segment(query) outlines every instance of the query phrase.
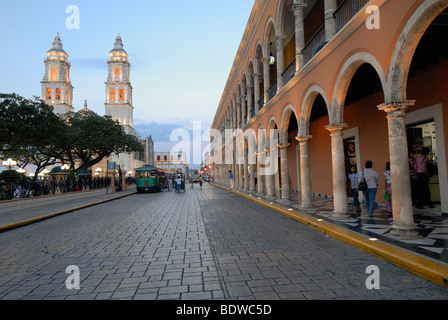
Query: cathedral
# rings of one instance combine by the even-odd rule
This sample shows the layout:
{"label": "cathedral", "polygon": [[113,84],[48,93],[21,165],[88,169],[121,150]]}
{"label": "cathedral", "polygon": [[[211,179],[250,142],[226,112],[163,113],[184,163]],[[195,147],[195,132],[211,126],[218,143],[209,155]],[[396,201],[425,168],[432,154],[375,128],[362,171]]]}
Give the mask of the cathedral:
{"label": "cathedral", "polygon": [[[123,44],[120,35],[117,35],[113,49],[109,53],[109,59],[107,60],[108,74],[105,84],[106,88],[105,115],[110,116],[114,121],[118,121],[123,127],[126,133],[136,136],[141,142],[144,147],[144,152],[134,152],[130,154],[115,154],[104,160],[93,168],[91,168],[92,174],[106,171],[108,167],[108,163],[114,162],[124,172],[132,174],[134,169],[142,166],[148,164],[154,165],[154,143],[151,136],[143,140],[140,135],[133,127],[133,121],[132,86],[130,80],[130,65],[127,52],[123,48]],[[47,55],[45,61],[45,72],[42,82],[42,99],[49,105],[53,106],[55,113],[61,115],[70,112],[75,112],[73,105],[73,88],[70,78],[70,69],[71,65],[68,59],[68,55],[64,50],[59,34],[58,33],[53,42],[53,47],[47,51]],[[84,110],[87,110],[87,101],[84,105]]]}

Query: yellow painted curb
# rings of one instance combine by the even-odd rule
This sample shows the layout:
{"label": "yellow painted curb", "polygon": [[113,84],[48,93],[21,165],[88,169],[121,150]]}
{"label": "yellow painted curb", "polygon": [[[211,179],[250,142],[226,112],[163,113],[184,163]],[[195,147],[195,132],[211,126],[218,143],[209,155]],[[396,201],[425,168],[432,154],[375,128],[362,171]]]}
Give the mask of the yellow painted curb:
{"label": "yellow painted curb", "polygon": [[306,226],[310,227],[323,233],[335,239],[357,248],[363,251],[395,265],[415,274],[444,288],[448,288],[448,266],[444,264],[431,259],[388,244],[380,240],[372,241],[367,236],[345,229],[333,225],[324,221],[320,221],[308,215],[293,210],[289,210],[278,205],[269,203],[256,197],[252,196],[214,184],[213,185],[236,194],[299,222]]}
{"label": "yellow painted curb", "polygon": [[83,209],[89,207],[97,205],[108,202],[122,198],[135,194],[137,192],[133,192],[128,194],[122,195],[112,198],[84,205],[77,207],[64,210],[46,215],[18,222],[3,226],[0,227],[0,232],[16,228],[34,223],[67,213]]}

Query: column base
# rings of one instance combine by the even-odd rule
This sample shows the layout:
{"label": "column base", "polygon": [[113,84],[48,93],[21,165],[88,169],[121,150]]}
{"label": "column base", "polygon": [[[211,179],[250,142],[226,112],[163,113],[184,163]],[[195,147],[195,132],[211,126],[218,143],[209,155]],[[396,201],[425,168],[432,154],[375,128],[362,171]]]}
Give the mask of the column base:
{"label": "column base", "polygon": [[347,213],[345,212],[333,212],[330,216],[330,218],[333,218],[339,220],[345,220],[353,218]]}
{"label": "column base", "polygon": [[300,206],[301,209],[305,209],[307,210],[312,209],[314,208],[313,204],[303,203],[301,203]]}
{"label": "column base", "polygon": [[393,225],[391,230],[387,234],[398,240],[412,240],[421,239],[423,238],[418,232],[415,228],[405,228]]}
{"label": "column base", "polygon": [[292,203],[290,199],[291,198],[282,198],[279,200],[279,204],[280,202],[281,204],[286,206],[290,206]]}

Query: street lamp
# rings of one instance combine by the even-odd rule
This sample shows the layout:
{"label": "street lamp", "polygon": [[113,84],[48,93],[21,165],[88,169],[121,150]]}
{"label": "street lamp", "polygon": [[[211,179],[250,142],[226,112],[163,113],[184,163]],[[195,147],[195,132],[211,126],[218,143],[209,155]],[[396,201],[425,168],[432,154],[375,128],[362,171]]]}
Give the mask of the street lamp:
{"label": "street lamp", "polygon": [[66,164],[65,164],[60,168],[63,170],[68,170],[70,167]]}
{"label": "street lamp", "polygon": [[[12,158],[8,158],[7,160],[2,162],[2,165],[9,168],[9,171],[11,171],[11,168],[17,165],[17,163],[16,161],[11,159]],[[9,182],[9,199],[12,199],[12,177],[10,177]]]}
{"label": "street lamp", "polygon": [[10,171],[11,169],[11,168],[17,165],[17,162],[16,161],[11,159],[12,158],[8,158],[7,160],[2,162],[2,165],[9,168]]}

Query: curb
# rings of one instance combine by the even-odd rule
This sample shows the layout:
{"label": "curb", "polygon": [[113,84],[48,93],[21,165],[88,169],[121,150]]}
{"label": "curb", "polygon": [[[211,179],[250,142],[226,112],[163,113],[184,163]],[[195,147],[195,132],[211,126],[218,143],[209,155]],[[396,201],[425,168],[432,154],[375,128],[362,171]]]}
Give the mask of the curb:
{"label": "curb", "polygon": [[1,232],[13,229],[34,223],[51,218],[57,216],[68,213],[83,209],[89,207],[97,205],[115,200],[126,197],[137,193],[132,191],[131,193],[123,195],[118,196],[113,198],[103,200],[72,208],[60,211],[46,215],[30,219],[14,223],[6,225],[0,227],[0,232]]}
{"label": "curb", "polygon": [[312,228],[337,240],[359,249],[376,257],[391,263],[412,273],[420,277],[430,281],[444,288],[448,288],[448,266],[433,260],[391,245],[379,240],[371,241],[369,237],[352,231],[341,228],[324,221],[322,221],[294,210],[285,208],[275,204],[271,204],[238,191],[230,190],[227,188],[214,184],[212,185],[240,196],[299,222],[308,227]]}

